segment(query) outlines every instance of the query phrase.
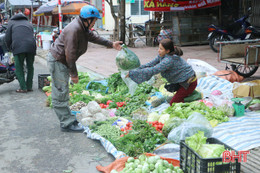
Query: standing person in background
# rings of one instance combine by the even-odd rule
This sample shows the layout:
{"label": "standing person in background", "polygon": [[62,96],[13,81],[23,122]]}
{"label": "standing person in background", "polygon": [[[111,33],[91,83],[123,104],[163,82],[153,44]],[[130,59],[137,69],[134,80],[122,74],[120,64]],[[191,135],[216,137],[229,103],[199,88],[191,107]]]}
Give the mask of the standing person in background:
{"label": "standing person in background", "polygon": [[170,105],[173,103],[184,102],[184,98],[190,95],[195,89],[197,85],[197,81],[194,70],[192,68],[185,60],[180,57],[184,54],[181,49],[174,46],[173,41],[169,39],[165,39],[160,42],[158,52],[158,56],[150,62],[144,65],[143,65],[136,69],[129,71],[129,74],[125,76],[130,78],[134,81],[139,84],[150,79],[154,75],[160,73],[169,83],[167,90],[172,92],[177,91],[171,100]]}
{"label": "standing person in background", "polygon": [[4,22],[4,18],[2,14],[0,12],[0,24],[3,24]]}
{"label": "standing person in background", "polygon": [[[34,36],[34,32],[32,24],[30,23],[25,15],[21,13],[14,15],[9,21],[7,27],[5,38],[7,45],[7,46],[14,56],[16,71],[15,69],[16,76],[19,82],[20,88],[16,90],[16,92],[21,93],[25,93],[28,91],[32,91],[34,70],[34,66],[33,66],[35,58],[36,52],[36,42]],[[24,68],[24,61],[26,61],[27,69],[27,78],[25,81]]]}
{"label": "standing person in background", "polygon": [[101,18],[97,9],[91,5],[83,6],[80,12],[80,16],[76,18],[66,26],[52,45],[49,52],[48,57],[48,64],[49,70],[51,74],[52,80],[52,102],[53,108],[60,122],[61,131],[66,132],[83,132],[83,128],[79,126],[74,115],[72,115],[69,105],[69,77],[73,83],[78,83],[78,74],[76,64],[77,59],[83,54],[87,51],[89,41],[98,44],[119,50],[121,49],[120,43],[123,43],[120,41],[112,42],[101,37],[97,36],[90,30],[95,24],[96,20]]}

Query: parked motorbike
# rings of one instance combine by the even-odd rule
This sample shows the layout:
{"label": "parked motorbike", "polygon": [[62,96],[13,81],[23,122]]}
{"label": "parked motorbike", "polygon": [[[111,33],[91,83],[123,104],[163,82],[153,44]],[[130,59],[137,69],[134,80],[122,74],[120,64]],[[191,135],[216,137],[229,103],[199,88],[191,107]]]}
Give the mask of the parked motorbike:
{"label": "parked motorbike", "polygon": [[260,28],[257,28],[253,26],[248,26],[250,27],[247,27],[245,31],[246,35],[245,39],[259,39],[260,37]]}
{"label": "parked motorbike", "polygon": [[129,27],[129,25],[132,25],[133,29],[133,32],[136,37],[136,35],[141,36],[145,36],[145,26],[138,24],[133,24],[131,18],[131,17],[130,15],[127,19],[126,17],[126,27]]}
{"label": "parked motorbike", "polygon": [[211,48],[214,52],[218,52],[218,46],[217,42],[222,41],[242,40],[246,39],[246,35],[245,31],[247,27],[251,26],[251,25],[247,20],[249,17],[251,13],[251,8],[249,8],[246,15],[245,15],[227,27],[225,28],[221,28],[216,26],[212,24],[208,27],[208,31],[210,32],[208,35],[209,44]]}
{"label": "parked motorbike", "polygon": [[10,54],[8,51],[5,41],[5,35],[6,27],[2,25],[0,28],[0,85],[2,84],[11,82],[16,79],[15,71],[15,67],[13,62],[11,62],[10,58],[11,58]]}

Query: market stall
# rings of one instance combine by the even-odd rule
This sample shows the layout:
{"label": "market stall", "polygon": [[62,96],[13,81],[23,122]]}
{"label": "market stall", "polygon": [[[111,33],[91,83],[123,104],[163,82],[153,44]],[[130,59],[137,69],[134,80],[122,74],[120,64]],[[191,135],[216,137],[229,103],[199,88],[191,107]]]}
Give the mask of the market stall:
{"label": "market stall", "polygon": [[[147,163],[150,157],[138,158],[146,153],[152,153],[161,156],[158,160],[173,159],[175,164],[172,164],[174,168],[168,165],[171,161],[155,165],[155,161],[149,161],[154,164],[149,170],[159,169],[159,165],[165,170],[169,168],[168,173],[180,165],[182,170],[192,169],[221,170],[237,172],[240,171],[240,165],[237,161],[226,164],[222,163],[222,159],[220,155],[224,150],[248,150],[260,146],[259,137],[260,113],[252,110],[256,110],[253,105],[259,104],[259,99],[251,97],[250,99],[242,102],[244,106],[244,114],[237,116],[235,107],[241,107],[241,102],[237,105],[231,100],[234,96],[233,88],[235,83],[229,81],[213,74],[218,70],[207,64],[192,60],[188,61],[194,68],[199,78],[196,92],[191,97],[187,98],[185,103],[176,103],[170,106],[167,100],[174,94],[166,91],[164,87],[165,81],[158,76],[144,83],[138,85],[125,80],[124,75],[125,71],[140,65],[140,61],[134,58],[122,60],[122,57],[117,56],[117,62],[120,72],[114,74],[107,78],[100,80],[94,79],[87,73],[79,73],[79,83],[70,86],[70,100],[72,112],[85,129],[85,133],[88,138],[100,141],[106,150],[113,155],[116,160],[122,159],[124,164],[120,169],[128,168],[127,163],[136,164],[135,169],[138,169],[139,163],[143,159],[144,163],[139,168],[143,169],[145,163]],[[197,166],[198,162],[193,164],[186,159],[195,155],[199,152],[201,162],[206,162],[206,168]],[[209,144],[215,144],[219,144],[221,153],[217,152],[205,152]],[[192,145],[197,138],[201,140],[201,144],[204,148]],[[51,93],[51,86],[46,86],[42,88],[46,93]],[[217,160],[206,160],[208,156],[212,158],[214,154]],[[105,172],[108,170],[102,167],[97,167],[98,170]],[[48,105],[51,105],[51,95],[48,94]],[[128,162],[128,157],[132,157]],[[202,73],[206,75],[198,75]],[[258,86],[257,82],[254,86]]]}

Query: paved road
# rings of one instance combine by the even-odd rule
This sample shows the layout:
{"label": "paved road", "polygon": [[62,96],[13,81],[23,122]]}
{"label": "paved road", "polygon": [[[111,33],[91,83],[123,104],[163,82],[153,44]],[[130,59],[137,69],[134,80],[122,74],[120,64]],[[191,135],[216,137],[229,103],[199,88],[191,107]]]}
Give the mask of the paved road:
{"label": "paved road", "polygon": [[19,88],[17,80],[8,84],[4,84],[0,86],[0,162],[0,173],[61,173],[65,170],[73,170],[73,173],[94,173],[98,172],[95,167],[100,164],[107,165],[111,163],[114,159],[111,155],[106,152],[99,142],[88,139],[85,134],[80,133],[65,133],[60,131],[57,118],[53,110],[45,106],[46,97],[42,91],[38,90],[38,74],[44,74],[48,73],[45,63],[46,62],[36,57],[33,92],[24,94],[16,93],[15,90]]}

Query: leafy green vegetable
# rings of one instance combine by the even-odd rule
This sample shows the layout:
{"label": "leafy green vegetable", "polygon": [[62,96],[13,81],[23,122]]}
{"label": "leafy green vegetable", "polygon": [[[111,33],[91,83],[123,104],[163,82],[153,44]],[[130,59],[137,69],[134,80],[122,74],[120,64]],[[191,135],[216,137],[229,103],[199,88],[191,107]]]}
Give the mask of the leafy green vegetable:
{"label": "leafy green vegetable", "polygon": [[140,62],[139,59],[135,53],[129,49],[128,49],[126,45],[123,45],[122,48],[123,49],[119,52],[118,53],[116,57],[116,63],[118,67],[119,68],[125,70],[130,70],[136,68],[138,68],[140,66]]}
{"label": "leafy green vegetable", "polygon": [[227,113],[222,110],[215,107],[210,108],[206,106],[203,102],[193,101],[195,102],[185,103],[173,103],[172,106],[168,107],[164,112],[170,114],[172,118],[173,117],[178,117],[182,119],[187,119],[192,113],[197,112],[201,114],[206,117],[208,121],[213,120],[218,120],[219,123],[228,121],[229,119],[227,115],[229,114]]}
{"label": "leafy green vegetable", "polygon": [[217,158],[221,157],[222,153],[226,150],[224,146],[225,145],[217,144],[203,144],[199,149],[197,152],[201,157],[206,158]]}
{"label": "leafy green vegetable", "polygon": [[194,136],[186,137],[185,142],[186,144],[196,152],[199,150],[202,144],[206,144],[206,142],[207,138],[204,136],[204,132],[202,131],[197,131],[199,132],[193,135]]}
{"label": "leafy green vegetable", "polygon": [[[154,127],[153,126],[145,122],[147,121],[138,120],[134,120],[133,123],[132,130],[128,131],[128,134],[125,135],[117,140],[109,141],[118,149],[116,150],[122,151],[129,156],[134,157],[135,157],[145,152],[150,153],[156,148],[156,144],[160,144],[164,143],[167,139],[160,133],[156,131]],[[140,157],[139,160],[141,161]]]}

